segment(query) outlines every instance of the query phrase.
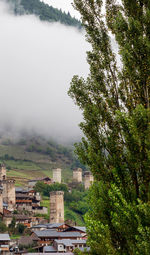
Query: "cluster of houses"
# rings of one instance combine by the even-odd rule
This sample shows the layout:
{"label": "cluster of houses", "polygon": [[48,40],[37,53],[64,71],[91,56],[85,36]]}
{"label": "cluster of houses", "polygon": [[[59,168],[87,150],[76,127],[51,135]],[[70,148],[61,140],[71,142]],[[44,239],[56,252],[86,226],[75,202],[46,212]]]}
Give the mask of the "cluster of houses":
{"label": "cluster of houses", "polygon": [[[69,254],[73,254],[73,251],[77,248],[82,251],[85,249],[89,251],[89,247],[87,245],[87,238],[86,229],[85,227],[73,226],[69,225],[65,223],[48,223],[46,224],[39,224],[32,227],[30,236],[23,236],[18,240],[15,242],[11,241],[11,240],[8,234],[0,234],[0,250],[3,254],[17,254],[15,255],[29,254],[26,249],[27,247],[31,247],[35,250],[34,254],[38,254],[42,253],[49,254],[53,255],[53,254],[57,255],[62,253],[67,255]],[[3,248],[3,252],[1,251],[2,247]]]}
{"label": "cluster of houses", "polygon": [[[23,188],[19,187],[15,187],[15,180],[6,177],[6,167],[2,163],[0,166],[0,215],[4,223],[8,226],[11,224],[13,218],[15,218],[16,225],[21,223],[28,228],[31,234],[30,236],[25,236],[16,242],[12,242],[8,234],[0,234],[0,254],[27,254],[25,247],[33,247],[37,252],[37,254],[44,253],[59,254],[63,253],[70,254],[77,248],[82,249],[86,248],[89,249],[86,244],[87,237],[85,228],[71,225],[64,222],[64,191],[56,191],[50,192],[50,208],[49,223],[42,217],[36,215],[48,214],[48,208],[40,205],[41,197],[39,193],[34,190],[35,184],[40,181],[50,185],[53,183],[61,183],[61,169],[55,169],[53,172],[53,179],[47,177],[29,181],[28,186]],[[73,183],[82,183],[82,169],[79,168],[73,171]],[[89,188],[93,181],[93,177],[90,172],[86,172],[84,178],[85,189]],[[22,252],[18,247],[24,248]]]}

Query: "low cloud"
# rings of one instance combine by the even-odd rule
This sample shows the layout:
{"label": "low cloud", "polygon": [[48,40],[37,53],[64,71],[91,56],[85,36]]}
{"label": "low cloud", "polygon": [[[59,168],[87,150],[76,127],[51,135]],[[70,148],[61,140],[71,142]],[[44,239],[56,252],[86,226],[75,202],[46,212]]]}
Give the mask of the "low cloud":
{"label": "low cloud", "polygon": [[86,62],[86,51],[90,47],[85,41],[84,34],[75,29],[67,27],[57,23],[48,23],[39,21],[35,16],[15,16],[8,12],[8,8],[4,3],[0,2],[0,36],[1,40],[0,47],[0,98],[0,129],[10,126],[15,130],[33,130],[42,134],[53,137],[59,142],[80,138],[81,132],[78,125],[82,118],[81,114],[67,94],[73,74],[77,74],[86,77],[88,73],[88,65]]}

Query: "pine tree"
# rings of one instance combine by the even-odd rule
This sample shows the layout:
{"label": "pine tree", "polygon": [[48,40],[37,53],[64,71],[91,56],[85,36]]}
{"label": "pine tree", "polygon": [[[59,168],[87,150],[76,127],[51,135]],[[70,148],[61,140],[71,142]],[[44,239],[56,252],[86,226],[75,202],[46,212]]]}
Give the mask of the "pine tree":
{"label": "pine tree", "polygon": [[[85,28],[87,41],[91,44],[92,50],[87,53],[87,58],[90,68],[90,73],[86,80],[81,77],[74,76],[71,83],[69,94],[80,108],[83,113],[83,121],[80,125],[84,135],[83,141],[76,146],[76,151],[81,161],[89,166],[94,175],[96,182],[91,191],[91,200],[90,198],[91,209],[86,218],[90,245],[93,254],[149,254],[150,250],[149,242],[150,234],[149,228],[150,224],[149,189],[150,177],[150,105],[149,101],[150,97],[150,0],[123,0],[118,3],[114,0],[74,0],[74,6],[80,13],[82,17],[82,21]],[[118,48],[119,60],[115,53],[112,38],[115,38],[116,44]]]}

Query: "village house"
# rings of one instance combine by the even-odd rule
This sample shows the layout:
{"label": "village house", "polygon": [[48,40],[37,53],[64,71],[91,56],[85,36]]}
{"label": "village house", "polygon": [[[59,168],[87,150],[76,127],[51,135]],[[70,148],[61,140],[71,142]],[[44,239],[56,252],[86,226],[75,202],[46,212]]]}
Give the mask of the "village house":
{"label": "village house", "polygon": [[9,250],[10,246],[10,238],[9,234],[0,234],[0,254],[5,255],[9,255],[10,254]]}
{"label": "village house", "polygon": [[86,240],[74,240],[68,239],[64,239],[62,240],[54,240],[53,245],[57,252],[73,252],[74,249],[79,248],[84,248],[88,247],[86,245]]}
{"label": "village house", "polygon": [[49,185],[53,184],[53,180],[52,179],[48,177],[43,177],[45,178],[41,178],[30,180],[28,182],[28,186],[30,187],[34,187],[35,186],[38,181],[39,183],[39,181]]}
{"label": "village house", "polygon": [[70,226],[70,227],[64,230],[64,231],[71,232],[75,232],[75,231],[79,232],[82,236],[82,238],[87,239],[86,228],[87,227],[77,226]]}
{"label": "village house", "polygon": [[20,211],[26,211],[30,212],[34,214],[47,214],[48,211],[46,207],[40,206],[41,197],[39,193],[32,189],[28,189],[16,188],[16,208]]}
{"label": "village house", "polygon": [[51,229],[52,231],[52,229],[60,232],[61,231],[67,230],[67,229],[71,227],[67,224],[65,223],[51,223],[53,224],[49,223],[45,223],[47,224],[42,224],[36,225],[32,227],[32,231],[41,230]]}
{"label": "village house", "polygon": [[31,234],[31,235],[33,238],[33,240],[38,238],[39,238],[39,241],[37,243],[40,247],[40,245],[43,246],[52,244],[54,240],[59,239],[57,240],[69,239],[76,240],[80,240],[82,239],[82,235],[78,232],[59,232],[55,230],[42,230],[40,231],[36,231]]}

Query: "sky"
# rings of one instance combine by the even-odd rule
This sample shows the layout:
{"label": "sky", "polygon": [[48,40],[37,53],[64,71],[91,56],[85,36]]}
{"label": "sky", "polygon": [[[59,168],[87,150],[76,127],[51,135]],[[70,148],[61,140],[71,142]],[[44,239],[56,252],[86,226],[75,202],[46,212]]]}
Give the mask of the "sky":
{"label": "sky", "polygon": [[77,139],[82,135],[78,125],[82,119],[81,113],[67,94],[72,77],[77,74],[86,77],[89,71],[88,65],[86,61],[86,50],[90,49],[85,39],[84,34],[73,28],[66,27],[58,23],[43,23],[33,16],[26,16],[16,17],[9,13],[7,6],[0,2],[0,36],[1,40],[0,47],[0,84],[1,88],[0,99],[0,130],[10,126],[18,132],[23,129],[28,130],[32,130],[51,137],[61,143]]}
{"label": "sky", "polygon": [[40,0],[56,8],[61,9],[61,10],[66,12],[67,14],[68,10],[72,16],[77,18],[78,20],[80,17],[79,11],[78,13],[73,7],[72,4],[73,1],[71,0]]}

